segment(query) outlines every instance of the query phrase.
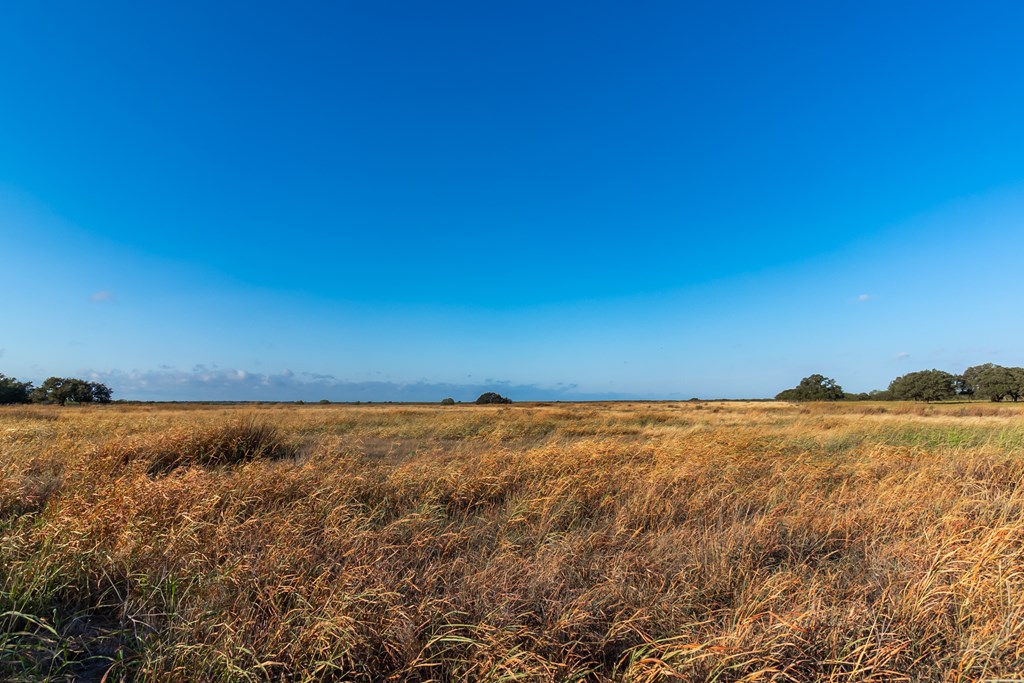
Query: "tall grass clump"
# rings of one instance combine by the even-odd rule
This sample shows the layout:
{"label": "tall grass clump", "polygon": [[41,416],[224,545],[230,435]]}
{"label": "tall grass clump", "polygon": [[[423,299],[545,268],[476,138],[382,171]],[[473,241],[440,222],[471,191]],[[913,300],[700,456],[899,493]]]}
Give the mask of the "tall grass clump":
{"label": "tall grass clump", "polygon": [[296,456],[296,446],[287,439],[280,428],[258,417],[248,416],[227,421],[223,424],[186,429],[170,430],[163,434],[125,443],[106,443],[107,455],[118,456],[128,463],[139,461],[148,462],[150,474],[165,472],[181,467],[218,467],[239,465],[256,461],[272,461]]}

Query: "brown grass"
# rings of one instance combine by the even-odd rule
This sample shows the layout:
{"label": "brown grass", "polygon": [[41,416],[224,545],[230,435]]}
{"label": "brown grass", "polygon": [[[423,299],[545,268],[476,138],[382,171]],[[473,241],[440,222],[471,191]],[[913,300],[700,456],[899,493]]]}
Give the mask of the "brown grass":
{"label": "brown grass", "polygon": [[970,681],[1020,678],[1024,668],[1024,416],[1016,406],[877,404],[810,405],[673,403],[497,406],[285,406],[255,408],[130,406],[0,409],[0,680],[292,681],[312,680],[749,681]]}

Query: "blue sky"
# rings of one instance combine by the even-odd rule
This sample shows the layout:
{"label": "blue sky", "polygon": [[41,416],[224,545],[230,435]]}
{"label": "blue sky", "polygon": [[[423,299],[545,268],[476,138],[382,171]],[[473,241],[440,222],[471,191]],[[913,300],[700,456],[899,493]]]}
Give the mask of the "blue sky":
{"label": "blue sky", "polygon": [[4,288],[0,302],[0,373],[38,381],[50,375],[86,375],[106,381],[120,398],[406,400],[471,399],[483,389],[500,389],[516,399],[750,397],[770,396],[816,371],[834,377],[849,391],[879,389],[900,373],[933,367],[956,371],[979,362],[1024,365],[1021,265],[1024,241],[1024,53],[1019,44],[1024,5],[1011,2],[968,7],[960,3],[419,3],[79,3],[14,1],[0,9],[0,204]]}

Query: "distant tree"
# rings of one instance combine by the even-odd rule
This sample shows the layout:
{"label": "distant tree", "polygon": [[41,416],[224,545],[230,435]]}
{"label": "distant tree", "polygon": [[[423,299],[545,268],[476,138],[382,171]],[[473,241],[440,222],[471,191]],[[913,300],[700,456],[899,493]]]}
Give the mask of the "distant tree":
{"label": "distant tree", "polygon": [[30,400],[30,393],[32,389],[32,382],[20,382],[15,378],[6,376],[0,372],[0,404],[7,404],[28,403]]}
{"label": "distant tree", "polygon": [[451,397],[447,397],[441,400],[441,405],[453,405],[455,404],[455,400]]}
{"label": "distant tree", "polygon": [[962,375],[964,385],[970,388],[973,394],[994,401],[1002,401],[1005,397],[1017,402],[1024,394],[1024,368],[1005,367],[989,363],[967,368]]}
{"label": "distant tree", "polygon": [[876,390],[869,391],[869,400],[880,401],[885,401],[892,400],[892,394],[887,390]]}
{"label": "distant tree", "polygon": [[56,403],[62,405],[70,403],[110,403],[112,390],[104,384],[73,378],[66,378],[50,377],[32,391],[30,397],[33,402],[44,403]]}
{"label": "distant tree", "polygon": [[321,399],[320,401],[319,399],[319,404],[324,405],[330,404],[331,402],[330,400],[326,399]]}
{"label": "distant tree", "polygon": [[476,399],[476,404],[508,404],[512,403],[512,400],[494,392],[485,392]]}
{"label": "distant tree", "polygon": [[889,393],[894,400],[908,400],[931,401],[943,400],[953,398],[956,394],[956,378],[948,372],[933,369],[910,373],[896,378],[889,384]]}
{"label": "distant tree", "polygon": [[805,401],[829,401],[842,400],[845,395],[841,387],[832,379],[819,374],[814,374],[801,380],[797,387],[782,391],[776,396],[776,400]]}

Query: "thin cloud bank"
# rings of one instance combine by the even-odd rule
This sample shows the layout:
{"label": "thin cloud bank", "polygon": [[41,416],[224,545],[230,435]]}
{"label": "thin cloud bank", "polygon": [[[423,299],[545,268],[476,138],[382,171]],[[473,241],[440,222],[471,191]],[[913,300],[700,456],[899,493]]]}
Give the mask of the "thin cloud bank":
{"label": "thin cloud bank", "polygon": [[90,297],[90,300],[94,302],[100,302],[111,301],[114,297],[113,292],[105,290],[93,293]]}
{"label": "thin cloud bank", "polygon": [[298,374],[288,369],[275,373],[257,373],[238,369],[197,366],[190,371],[167,369],[127,372],[118,370],[87,373],[91,380],[104,383],[113,390],[115,399],[137,400],[216,401],[315,401],[324,399],[342,402],[360,401],[437,402],[446,397],[451,397],[458,401],[473,401],[484,391],[496,391],[517,401],[544,400],[614,400],[640,397],[615,393],[597,394],[580,392],[576,384],[561,384],[545,386],[488,379],[476,384],[462,384],[421,381],[407,383],[384,381],[350,382],[328,374],[306,373]]}

